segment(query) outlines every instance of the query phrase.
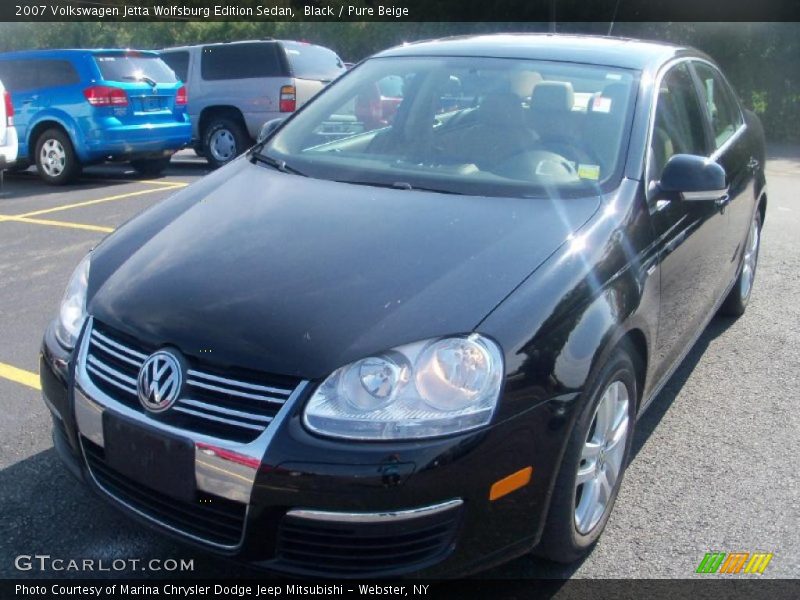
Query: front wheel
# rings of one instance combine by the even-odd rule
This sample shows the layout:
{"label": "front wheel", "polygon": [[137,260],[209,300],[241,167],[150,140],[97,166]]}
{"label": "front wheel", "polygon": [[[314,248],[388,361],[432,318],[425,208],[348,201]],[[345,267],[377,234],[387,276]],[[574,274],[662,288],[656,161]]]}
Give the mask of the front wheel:
{"label": "front wheel", "polygon": [[587,399],[572,431],[555,486],[542,539],[536,550],[537,555],[559,562],[567,563],[575,561],[588,551],[600,536],[610,515],[618,493],[631,449],[636,411],[637,385],[631,350],[624,345],[615,352],[589,385]]}
{"label": "front wheel", "polygon": [[37,138],[35,154],[36,165],[41,178],[47,183],[53,185],[63,185],[74,181],[81,172],[81,166],[69,137],[63,130],[53,128],[45,131]]}
{"label": "front wheel", "polygon": [[132,160],[131,165],[139,174],[152,177],[161,175],[170,163],[170,157],[165,158]]}
{"label": "front wheel", "polygon": [[733,287],[720,308],[720,313],[726,315],[737,317],[744,313],[749,302],[755,277],[760,247],[761,213],[757,210],[750,224],[746,241],[741,271]]}

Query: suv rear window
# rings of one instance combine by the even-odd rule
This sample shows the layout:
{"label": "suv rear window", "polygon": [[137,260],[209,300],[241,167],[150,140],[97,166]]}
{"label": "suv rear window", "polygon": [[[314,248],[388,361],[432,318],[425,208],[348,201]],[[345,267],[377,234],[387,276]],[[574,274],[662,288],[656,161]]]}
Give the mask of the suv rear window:
{"label": "suv rear window", "polygon": [[236,43],[232,44],[207,46],[203,48],[201,64],[201,75],[203,80],[225,80],[283,76],[287,75],[286,70],[275,43]]}
{"label": "suv rear window", "polygon": [[291,66],[292,73],[296,78],[326,81],[331,81],[343,73],[346,69],[340,58],[334,52],[327,48],[311,44],[292,42],[284,42],[284,47]]}
{"label": "suv rear window", "polygon": [[159,53],[162,59],[175,73],[178,78],[184,82],[186,82],[188,77],[189,59],[189,51],[176,51],[174,52],[165,52]]}
{"label": "suv rear window", "polygon": [[175,83],[177,79],[175,73],[158,56],[132,53],[122,54],[118,53],[110,54],[95,54],[94,59],[101,73],[102,78],[107,81],[145,81],[149,79],[157,83]]}
{"label": "suv rear window", "polygon": [[40,88],[72,85],[80,82],[80,77],[71,62],[64,60],[38,59],[27,59],[29,60],[0,61],[0,78],[8,91],[17,92]]}

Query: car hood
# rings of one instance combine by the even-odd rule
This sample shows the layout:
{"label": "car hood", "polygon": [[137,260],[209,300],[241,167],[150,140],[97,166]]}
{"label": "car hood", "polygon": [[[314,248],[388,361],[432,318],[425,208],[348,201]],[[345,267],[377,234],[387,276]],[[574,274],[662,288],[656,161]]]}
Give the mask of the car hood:
{"label": "car hood", "polygon": [[186,354],[223,365],[316,379],[351,361],[411,341],[470,331],[597,210],[600,198],[555,200],[465,196],[380,188],[325,181],[286,174],[239,159],[132,220],[96,248],[93,259],[88,311],[98,320],[153,347],[171,344]]}

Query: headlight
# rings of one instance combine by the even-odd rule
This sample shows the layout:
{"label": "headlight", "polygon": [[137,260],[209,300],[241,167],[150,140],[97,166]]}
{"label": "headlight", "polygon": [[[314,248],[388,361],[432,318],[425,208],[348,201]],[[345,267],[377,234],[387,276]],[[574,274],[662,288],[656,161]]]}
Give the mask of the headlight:
{"label": "headlight", "polygon": [[497,403],[503,376],[503,362],[501,350],[495,342],[478,334],[443,338],[401,346],[383,354],[366,358],[342,367],[329,376],[316,391],[305,408],[304,423],[312,431],[329,436],[357,439],[405,439],[437,436],[470,430],[489,423]]}
{"label": "headlight", "polygon": [[74,271],[66,288],[61,304],[55,334],[60,343],[67,348],[74,348],[78,336],[86,318],[86,300],[91,254],[87,254]]}

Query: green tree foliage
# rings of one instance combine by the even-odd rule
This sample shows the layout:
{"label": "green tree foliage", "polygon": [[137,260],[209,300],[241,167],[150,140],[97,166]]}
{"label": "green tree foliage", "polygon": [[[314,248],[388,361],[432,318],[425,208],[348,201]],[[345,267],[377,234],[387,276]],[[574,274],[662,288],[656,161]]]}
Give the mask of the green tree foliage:
{"label": "green tree foliage", "polygon": [[[36,48],[71,47],[123,47],[154,49],[177,45],[247,39],[278,38],[305,40],[334,48],[345,61],[355,62],[386,47],[416,40],[474,33],[512,31],[548,31],[549,23],[366,22],[263,22],[183,21],[179,22],[129,23],[0,23],[0,51]],[[615,23],[613,35],[659,40],[693,46],[704,51],[720,63],[745,104],[760,115],[770,140],[800,140],[800,23],[628,23]],[[609,23],[586,22],[582,23],[558,23],[558,31],[607,35]]]}

